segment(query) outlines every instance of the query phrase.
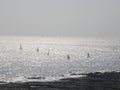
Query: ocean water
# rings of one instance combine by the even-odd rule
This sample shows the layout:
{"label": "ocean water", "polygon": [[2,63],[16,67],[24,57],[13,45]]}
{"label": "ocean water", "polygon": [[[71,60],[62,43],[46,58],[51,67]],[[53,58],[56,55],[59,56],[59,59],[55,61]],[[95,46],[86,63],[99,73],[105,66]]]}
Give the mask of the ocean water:
{"label": "ocean water", "polygon": [[[110,40],[94,39],[74,38],[64,38],[42,37],[0,37],[0,81],[11,82],[24,81],[35,81],[39,80],[43,81],[48,80],[54,80],[69,77],[71,73],[83,73],[94,72],[101,71],[99,72],[112,71],[120,71],[120,41],[118,40]],[[66,55],[70,55],[70,59],[68,60]],[[91,57],[87,57],[87,53],[89,53]],[[76,75],[74,78],[77,77],[81,77]],[[20,48],[20,43],[22,48],[21,50]],[[42,77],[37,79],[36,80],[37,77]],[[37,52],[37,48],[39,49]],[[49,51],[49,55],[47,55],[48,53]]]}

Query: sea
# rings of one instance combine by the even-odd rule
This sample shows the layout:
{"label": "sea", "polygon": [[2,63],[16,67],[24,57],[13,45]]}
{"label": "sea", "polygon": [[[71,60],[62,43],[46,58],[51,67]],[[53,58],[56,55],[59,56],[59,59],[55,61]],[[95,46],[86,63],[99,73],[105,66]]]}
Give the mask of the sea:
{"label": "sea", "polygon": [[73,78],[82,77],[82,75],[77,75],[71,76],[72,73],[80,73],[99,72],[103,72],[120,71],[120,40],[113,39],[106,39],[86,38],[71,38],[51,37],[17,37],[1,36],[0,39],[0,82],[28,82],[32,81],[36,82],[55,81],[64,78],[72,77]]}

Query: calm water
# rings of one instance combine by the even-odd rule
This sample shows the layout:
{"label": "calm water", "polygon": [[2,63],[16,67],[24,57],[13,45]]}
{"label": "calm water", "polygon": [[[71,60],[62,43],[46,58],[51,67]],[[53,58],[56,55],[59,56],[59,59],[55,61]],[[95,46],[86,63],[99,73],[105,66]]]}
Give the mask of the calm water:
{"label": "calm water", "polygon": [[[27,37],[29,38],[23,37],[1,37],[0,40],[0,81],[10,81],[25,80],[25,78],[37,76],[43,76],[48,77],[53,76],[51,77],[56,77],[60,75],[66,75],[70,73],[74,73],[79,72],[84,73],[88,72],[105,71],[119,71],[120,69],[120,41],[114,40],[105,40],[89,39],[69,38],[37,38]],[[67,54],[71,55],[70,56],[70,60],[67,60]],[[20,49],[20,45],[21,43],[23,49],[21,51]],[[89,53],[91,57],[87,58],[87,57],[87,53]],[[39,48],[39,52],[36,51],[37,48]],[[47,55],[47,54],[49,50],[49,55]]]}

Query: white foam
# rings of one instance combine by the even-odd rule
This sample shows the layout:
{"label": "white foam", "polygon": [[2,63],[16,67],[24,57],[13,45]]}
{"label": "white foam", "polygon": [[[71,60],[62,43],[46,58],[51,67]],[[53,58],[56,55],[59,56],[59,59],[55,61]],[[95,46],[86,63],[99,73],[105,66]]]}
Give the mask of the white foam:
{"label": "white foam", "polygon": [[73,74],[75,75],[67,74],[66,75],[52,76],[50,76],[43,78],[40,77],[40,79],[33,79],[36,77],[29,79],[26,80],[28,81],[31,82],[29,81],[34,81],[47,82],[58,81],[62,79],[69,78],[76,78],[83,77],[85,75]]}
{"label": "white foam", "polygon": [[21,76],[17,77],[9,81],[6,82],[16,82],[20,83],[27,82],[27,78],[23,77],[24,76]]}
{"label": "white foam", "polygon": [[51,82],[58,81],[62,79],[71,78],[77,78],[82,77],[85,75],[75,74],[68,74],[64,75],[53,76],[43,77],[36,76],[32,77],[29,77],[27,78],[23,76],[19,76],[15,78],[11,79],[13,80],[9,80],[5,83],[13,82],[14,83],[18,83],[31,82]]}

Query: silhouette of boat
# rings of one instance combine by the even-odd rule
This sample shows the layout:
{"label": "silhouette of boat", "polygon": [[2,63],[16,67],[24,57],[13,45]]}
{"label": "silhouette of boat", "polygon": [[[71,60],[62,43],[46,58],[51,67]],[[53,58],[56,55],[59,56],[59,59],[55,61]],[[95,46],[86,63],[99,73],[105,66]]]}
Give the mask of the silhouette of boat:
{"label": "silhouette of boat", "polygon": [[39,48],[37,48],[36,51],[39,52]]}
{"label": "silhouette of boat", "polygon": [[70,55],[68,53],[67,58],[69,61],[70,59]]}
{"label": "silhouette of boat", "polygon": [[49,55],[50,51],[48,49],[47,55]]}
{"label": "silhouette of boat", "polygon": [[88,54],[87,52],[87,58],[91,57],[90,56],[89,52]]}
{"label": "silhouette of boat", "polygon": [[23,48],[21,44],[20,45],[20,50],[24,49]]}

